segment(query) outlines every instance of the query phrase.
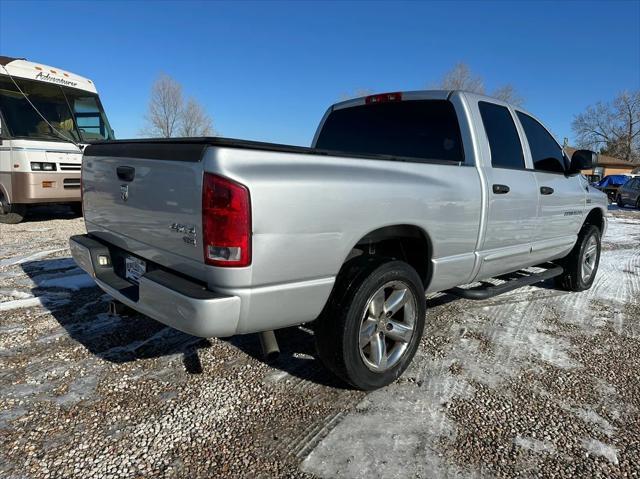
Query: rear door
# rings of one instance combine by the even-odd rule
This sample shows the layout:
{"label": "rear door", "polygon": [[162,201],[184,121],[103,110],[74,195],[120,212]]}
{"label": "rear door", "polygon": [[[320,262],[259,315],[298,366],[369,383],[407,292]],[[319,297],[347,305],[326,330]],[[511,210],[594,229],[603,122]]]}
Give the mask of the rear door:
{"label": "rear door", "polygon": [[516,270],[528,265],[530,260],[531,239],[535,232],[538,206],[537,187],[534,173],[526,168],[524,152],[512,112],[506,105],[483,101],[478,101],[478,110],[486,139],[483,143],[484,172],[488,193],[488,210],[484,240],[480,249],[481,263],[477,278],[481,279]]}
{"label": "rear door", "polygon": [[539,200],[539,223],[533,236],[532,255],[536,260],[544,261],[563,253],[575,243],[583,218],[586,203],[586,189],[588,185],[581,175],[565,176],[570,162],[560,146],[542,124],[525,113],[518,111],[517,116],[526,137],[525,150],[531,159],[537,184],[537,193]]}

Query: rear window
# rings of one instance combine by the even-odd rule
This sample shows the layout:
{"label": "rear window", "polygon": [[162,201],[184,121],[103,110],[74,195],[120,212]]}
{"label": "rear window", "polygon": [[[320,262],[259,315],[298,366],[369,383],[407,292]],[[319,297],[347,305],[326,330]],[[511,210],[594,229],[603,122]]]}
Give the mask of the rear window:
{"label": "rear window", "polygon": [[453,105],[447,100],[414,100],[412,101],[371,104],[335,110],[327,118],[318,137],[316,148],[354,154],[371,155],[386,155],[435,161],[462,162],[464,158],[458,122]]}

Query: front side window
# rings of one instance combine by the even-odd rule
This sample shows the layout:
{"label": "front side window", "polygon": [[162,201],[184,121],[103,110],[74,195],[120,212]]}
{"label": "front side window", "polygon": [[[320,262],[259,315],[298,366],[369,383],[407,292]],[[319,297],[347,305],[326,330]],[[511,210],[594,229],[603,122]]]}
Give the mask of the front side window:
{"label": "front side window", "polygon": [[453,104],[445,100],[414,100],[362,105],[334,110],[327,118],[319,134],[315,148],[364,155],[386,155],[438,161],[462,162],[464,158],[461,137],[457,117]]}
{"label": "front side window", "polygon": [[79,131],[85,141],[110,139],[110,130],[103,111],[97,97],[74,92],[75,93],[67,93],[68,100],[72,106]]}
{"label": "front side window", "polygon": [[564,173],[567,167],[562,149],[544,127],[537,121],[531,117],[521,112],[516,112],[524,130],[530,149],[534,167],[537,170],[559,173]]}
{"label": "front side window", "polygon": [[509,110],[505,107],[496,104],[480,101],[479,107],[484,127],[488,140],[491,152],[491,157],[492,167],[499,168],[507,168],[524,169],[525,165],[521,142],[519,138],[518,133]]}

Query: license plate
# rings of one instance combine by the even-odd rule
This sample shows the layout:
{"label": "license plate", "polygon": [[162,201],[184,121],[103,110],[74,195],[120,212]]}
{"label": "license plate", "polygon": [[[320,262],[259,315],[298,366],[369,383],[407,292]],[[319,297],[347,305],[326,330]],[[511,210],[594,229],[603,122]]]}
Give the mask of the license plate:
{"label": "license plate", "polygon": [[140,277],[146,273],[146,262],[140,259],[128,255],[125,259],[125,275],[126,279],[138,284]]}

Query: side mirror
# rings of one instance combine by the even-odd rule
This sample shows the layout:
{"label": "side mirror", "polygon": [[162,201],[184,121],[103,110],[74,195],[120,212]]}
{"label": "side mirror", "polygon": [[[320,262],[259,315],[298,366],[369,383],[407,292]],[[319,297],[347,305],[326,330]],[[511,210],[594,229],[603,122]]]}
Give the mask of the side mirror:
{"label": "side mirror", "polygon": [[579,174],[582,170],[591,169],[596,165],[597,161],[597,155],[595,152],[588,150],[576,150],[571,157],[570,166],[568,173],[571,174]]}

